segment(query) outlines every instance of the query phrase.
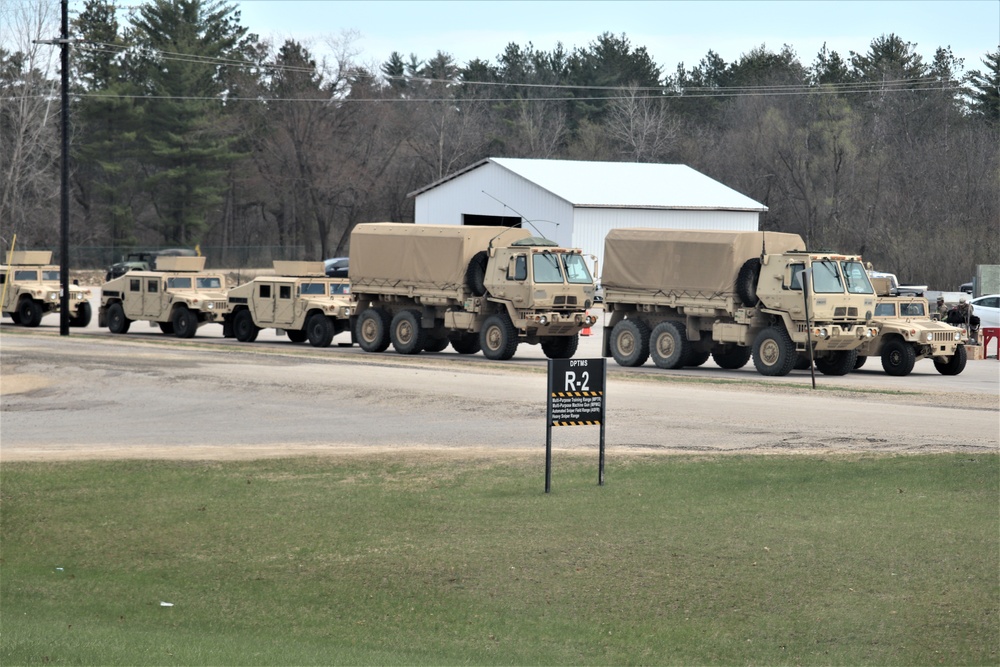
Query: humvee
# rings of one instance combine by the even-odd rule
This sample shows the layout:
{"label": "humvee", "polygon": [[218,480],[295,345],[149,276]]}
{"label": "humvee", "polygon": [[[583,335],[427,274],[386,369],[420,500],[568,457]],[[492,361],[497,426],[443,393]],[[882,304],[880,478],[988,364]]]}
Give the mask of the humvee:
{"label": "humvee", "polygon": [[[0,267],[0,286],[3,316],[10,316],[14,323],[29,327],[37,327],[46,313],[60,312],[61,306],[60,266],[51,265],[51,251],[15,251],[10,253],[8,265]],[[92,310],[89,301],[92,291],[75,285],[70,285],[70,312],[69,325],[73,327],[85,327],[91,322]]]}
{"label": "humvee", "polygon": [[353,307],[350,295],[350,285],[346,278],[326,278],[323,262],[304,262],[274,261],[275,275],[258,277],[229,291],[227,317],[231,323],[233,335],[241,342],[253,342],[262,328],[273,328],[285,332],[290,340],[297,343],[307,340],[315,347],[328,347],[336,335],[348,330]]}
{"label": "humvee", "polygon": [[128,331],[132,322],[138,320],[148,321],[166,334],[173,334],[180,338],[192,338],[200,326],[207,323],[223,323],[227,306],[224,275],[204,271],[205,257],[159,257],[156,271],[131,271],[102,285],[101,306],[99,310],[99,325],[108,327],[112,333],[122,334]]}
{"label": "humvee", "polygon": [[859,348],[855,369],[860,368],[869,356],[880,356],[883,368],[888,375],[905,376],[911,372],[917,359],[932,358],[936,370],[943,375],[958,375],[964,370],[967,359],[965,347],[967,336],[962,329],[931,319],[928,313],[928,303],[926,299],[914,296],[889,296],[884,294],[879,296],[871,323],[878,327],[878,334],[873,338],[864,342]]}

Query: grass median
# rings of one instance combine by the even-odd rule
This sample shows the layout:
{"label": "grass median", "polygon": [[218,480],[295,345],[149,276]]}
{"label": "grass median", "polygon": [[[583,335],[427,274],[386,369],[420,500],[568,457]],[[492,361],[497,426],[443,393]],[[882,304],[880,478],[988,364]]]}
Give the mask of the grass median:
{"label": "grass median", "polygon": [[545,495],[542,460],[401,455],[232,462],[108,462],[4,464],[0,488],[1,664],[203,665],[420,664],[778,664],[980,665],[1000,662],[1000,459],[994,454],[875,457],[609,457],[606,486],[597,487],[596,458],[556,454],[552,494]]}

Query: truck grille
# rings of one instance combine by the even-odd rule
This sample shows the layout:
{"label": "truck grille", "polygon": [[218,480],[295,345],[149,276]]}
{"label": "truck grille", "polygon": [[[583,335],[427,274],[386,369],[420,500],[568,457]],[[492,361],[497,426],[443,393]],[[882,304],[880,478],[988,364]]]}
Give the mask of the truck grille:
{"label": "truck grille", "polygon": [[578,302],[577,296],[558,295],[554,297],[554,306],[576,306]]}
{"label": "truck grille", "polygon": [[954,342],[954,336],[953,332],[948,332],[933,332],[933,341],[942,343],[947,342]]}
{"label": "truck grille", "polygon": [[834,317],[843,317],[856,318],[858,315],[858,309],[855,307],[846,308],[848,307],[836,307],[834,313]]}

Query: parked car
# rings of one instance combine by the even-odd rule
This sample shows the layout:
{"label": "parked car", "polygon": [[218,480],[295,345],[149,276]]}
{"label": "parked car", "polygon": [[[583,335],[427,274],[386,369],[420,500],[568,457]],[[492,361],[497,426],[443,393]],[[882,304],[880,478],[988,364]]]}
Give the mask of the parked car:
{"label": "parked car", "polygon": [[1000,294],[993,294],[979,297],[971,300],[970,302],[973,307],[973,314],[980,318],[980,328],[996,328],[1000,327]]}
{"label": "parked car", "polygon": [[340,257],[325,260],[325,275],[328,277],[348,277],[348,273],[349,257]]}

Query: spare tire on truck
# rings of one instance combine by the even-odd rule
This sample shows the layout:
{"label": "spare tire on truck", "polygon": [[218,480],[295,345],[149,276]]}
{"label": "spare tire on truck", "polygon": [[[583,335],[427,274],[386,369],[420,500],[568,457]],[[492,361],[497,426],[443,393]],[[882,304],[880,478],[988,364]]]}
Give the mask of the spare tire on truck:
{"label": "spare tire on truck", "polygon": [[485,279],[486,271],[488,263],[488,255],[487,251],[479,251],[472,257],[466,271],[466,284],[468,288],[474,296],[482,296],[486,294]]}
{"label": "spare tire on truck", "polygon": [[760,258],[751,258],[743,264],[738,274],[736,285],[736,292],[744,306],[748,307],[752,307],[756,305],[758,301],[757,294],[757,285],[760,273],[761,263]]}

